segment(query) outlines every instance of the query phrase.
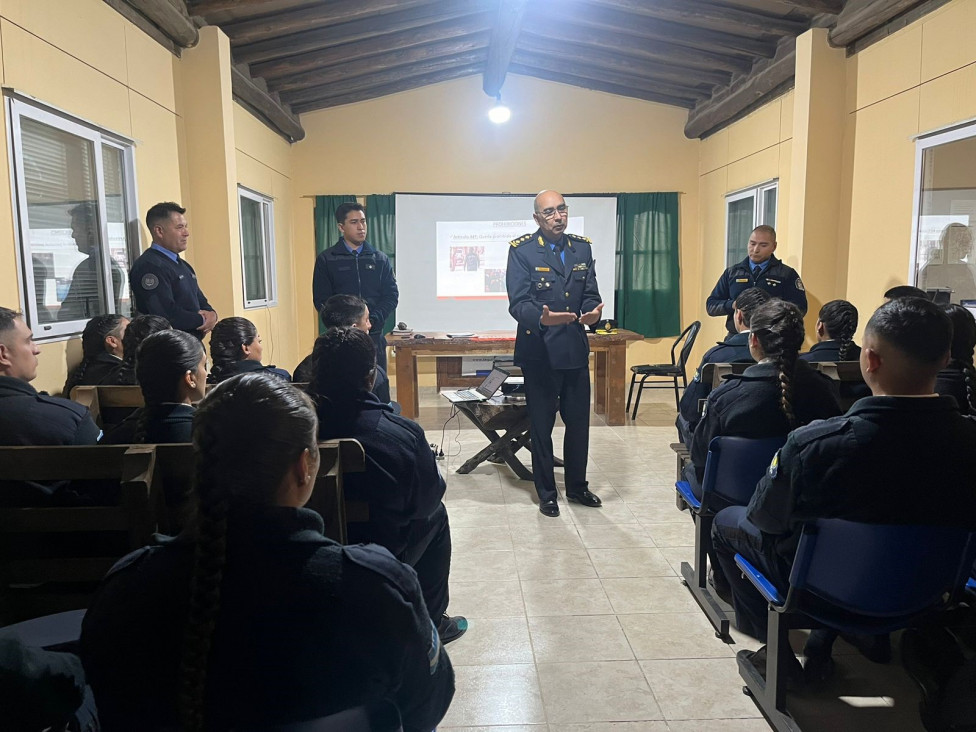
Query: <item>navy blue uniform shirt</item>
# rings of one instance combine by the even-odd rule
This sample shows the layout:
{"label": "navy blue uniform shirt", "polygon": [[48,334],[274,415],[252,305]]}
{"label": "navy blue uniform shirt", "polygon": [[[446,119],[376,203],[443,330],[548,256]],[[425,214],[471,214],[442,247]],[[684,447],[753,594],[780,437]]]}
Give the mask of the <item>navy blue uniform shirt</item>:
{"label": "navy blue uniform shirt", "polygon": [[797,272],[772,255],[768,261],[768,266],[755,277],[752,271],[755,266],[747,257],[742,261],[729,267],[721,276],[706,301],[706,311],[711,316],[727,315],[726,324],[727,330],[731,333],[735,332],[733,320],[733,304],[738,295],[748,288],[759,287],[774,297],[793,303],[799,308],[802,314],[806,314],[808,305],[804,286]]}
{"label": "navy blue uniform shirt", "polygon": [[588,363],[589,345],[585,329],[580,323],[547,327],[540,325],[544,305],[554,312],[572,312],[579,315],[593,310],[601,302],[589,238],[565,233],[562,242],[565,262],[538,230],[510,242],[506,279],[510,313],[518,323],[514,359],[516,366],[528,361],[547,362],[552,369],[572,369],[586,367]]}
{"label": "navy blue uniform shirt", "polygon": [[130,283],[137,311],[141,314],[150,314],[165,317],[173,327],[199,337],[203,335],[198,329],[204,322],[199,310],[215,311],[200,289],[196,275],[191,265],[177,256],[175,261],[164,253],[152,247],[142,253],[132,266],[130,273]]}

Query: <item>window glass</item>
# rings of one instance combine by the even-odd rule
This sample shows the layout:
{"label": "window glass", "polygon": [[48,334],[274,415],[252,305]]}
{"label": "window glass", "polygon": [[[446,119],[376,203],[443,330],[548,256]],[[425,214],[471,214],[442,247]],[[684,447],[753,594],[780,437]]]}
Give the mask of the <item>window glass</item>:
{"label": "window glass", "polygon": [[258,307],[276,303],[275,282],[273,228],[273,203],[271,199],[249,190],[240,187],[239,196],[240,226],[245,307]]}
{"label": "window glass", "polygon": [[747,257],[749,236],[756,226],[763,224],[775,227],[776,221],[778,190],[778,181],[772,181],[727,195],[726,261],[727,267]]}

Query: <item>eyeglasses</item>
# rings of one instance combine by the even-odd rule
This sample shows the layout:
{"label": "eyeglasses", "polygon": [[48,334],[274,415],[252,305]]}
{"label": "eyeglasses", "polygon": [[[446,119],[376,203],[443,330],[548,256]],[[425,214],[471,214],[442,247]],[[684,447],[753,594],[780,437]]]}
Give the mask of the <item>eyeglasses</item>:
{"label": "eyeglasses", "polygon": [[547,208],[537,213],[547,220],[551,219],[557,215],[562,215],[568,213],[568,204],[562,204],[554,208]]}

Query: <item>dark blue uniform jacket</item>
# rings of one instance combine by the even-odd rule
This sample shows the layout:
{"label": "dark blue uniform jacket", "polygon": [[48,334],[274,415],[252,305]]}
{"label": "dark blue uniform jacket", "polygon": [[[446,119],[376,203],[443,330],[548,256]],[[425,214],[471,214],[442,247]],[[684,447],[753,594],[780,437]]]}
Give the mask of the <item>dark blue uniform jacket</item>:
{"label": "dark blue uniform jacket", "polygon": [[542,327],[540,321],[544,305],[551,311],[569,311],[578,315],[590,311],[601,302],[590,243],[586,238],[571,234],[564,234],[565,264],[542,236],[540,230],[511,241],[506,276],[510,313],[518,323],[514,359],[517,366],[529,361],[548,362],[551,369],[573,369],[586,367],[588,363],[589,345],[584,327],[578,323],[560,326]]}
{"label": "dark blue uniform jacket", "polygon": [[[341,546],[324,536],[321,516],[306,509],[270,507],[228,516],[227,559],[221,583],[220,604],[207,671],[207,730],[255,729],[317,718],[376,699],[389,698],[400,708],[405,730],[430,732],[444,716],[454,693],[454,672],[429,618],[414,571],[377,546]],[[195,544],[183,535],[160,546],[140,549],[119,561],[104,581],[84,616],[80,654],[96,698],[104,732],[176,729],[180,662]]]}
{"label": "dark blue uniform jacket", "polygon": [[291,382],[291,375],[285,370],[272,365],[264,366],[258,361],[245,359],[241,359],[225,366],[219,370],[215,367],[208,376],[208,383],[218,383],[243,373],[263,372],[277,377],[287,382]]}
{"label": "dark blue uniform jacket", "polygon": [[706,311],[711,316],[727,315],[726,324],[727,330],[731,333],[735,332],[733,320],[733,302],[744,290],[753,287],[760,287],[772,296],[794,303],[805,316],[808,307],[805,289],[796,271],[772,255],[768,266],[757,278],[753,277],[752,270],[754,266],[748,258],[728,268],[721,276],[706,301]]}
{"label": "dark blue uniform jacket", "polygon": [[[967,387],[967,371],[957,362],[951,362],[948,366],[937,374],[935,391],[940,395],[954,398],[962,414],[971,414],[970,396]],[[976,383],[971,387],[976,391]],[[972,398],[976,398],[975,392]]]}
{"label": "dark blue uniform jacket", "polygon": [[0,445],[12,446],[73,445],[91,445],[96,443],[100,430],[93,421],[86,407],[69,400],[38,393],[29,383],[12,377],[0,376]]}
{"label": "dark blue uniform jacket", "polygon": [[[813,346],[809,352],[800,355],[799,358],[808,362],[837,362],[841,361],[839,352],[841,344],[840,340],[827,340],[818,343]],[[861,349],[855,343],[851,342],[846,352],[844,361],[855,361],[859,360]]]}
{"label": "dark blue uniform jacket", "polygon": [[139,421],[146,415],[144,444],[167,444],[190,443],[192,439],[192,425],[195,409],[191,404],[163,403],[140,408],[105,434],[100,443],[105,444],[130,444],[134,442],[139,428]]}
{"label": "dark blue uniform jacket", "polygon": [[188,332],[198,337],[203,336],[197,329],[204,323],[199,310],[214,311],[200,289],[195,273],[191,265],[181,258],[175,262],[159,251],[149,248],[140,255],[130,270],[130,283],[137,311],[141,314],[159,315],[167,319],[174,328]]}
{"label": "dark blue uniform jacket", "polygon": [[680,419],[685,420],[686,428],[693,432],[699,420],[699,400],[707,398],[712,389],[711,382],[705,384],[702,380],[702,371],[705,365],[711,363],[731,363],[750,362],[754,361],[748,346],[748,332],[729,334],[723,342],[718,343],[705,353],[692,381],[684,391],[679,406]]}
{"label": "dark blue uniform jacket", "polygon": [[338,294],[356,295],[368,304],[373,338],[381,338],[384,323],[397,306],[399,297],[398,287],[388,256],[370,246],[368,242],[364,242],[358,257],[349,252],[342,239],[336,245],[320,253],[315,261],[313,277],[313,302],[319,312],[330,296]]}

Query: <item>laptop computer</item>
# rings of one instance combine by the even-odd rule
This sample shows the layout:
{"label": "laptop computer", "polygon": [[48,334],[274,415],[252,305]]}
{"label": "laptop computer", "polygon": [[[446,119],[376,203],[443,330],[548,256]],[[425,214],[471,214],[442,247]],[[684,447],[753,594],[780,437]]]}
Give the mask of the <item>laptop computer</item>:
{"label": "laptop computer", "polygon": [[475,390],[443,391],[442,395],[453,403],[462,402],[469,402],[484,401],[491,398],[494,395],[509,376],[509,372],[496,366]]}

